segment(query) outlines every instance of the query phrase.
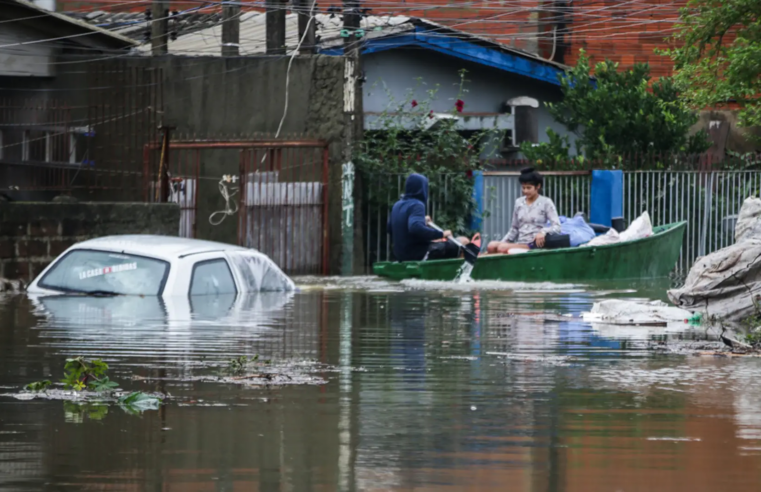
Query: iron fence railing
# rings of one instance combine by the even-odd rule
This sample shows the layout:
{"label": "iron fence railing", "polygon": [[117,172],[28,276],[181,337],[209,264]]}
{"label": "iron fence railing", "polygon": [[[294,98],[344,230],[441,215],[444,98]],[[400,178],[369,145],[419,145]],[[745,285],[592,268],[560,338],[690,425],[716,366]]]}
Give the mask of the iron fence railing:
{"label": "iron fence railing", "polygon": [[[521,186],[518,180],[520,172],[484,172],[484,203],[485,215],[482,228],[482,237],[484,244],[502,239],[511,226],[515,201],[521,196]],[[591,171],[567,171],[565,172],[543,172],[544,180],[543,193],[553,200],[560,215],[573,216],[578,212],[582,212],[588,215],[589,209],[591,182]]]}
{"label": "iron fence railing", "polygon": [[[734,228],[736,219],[744,200],[750,196],[758,196],[761,192],[761,170],[735,170],[697,171],[624,171],[623,196],[623,214],[627,224],[647,210],[654,226],[686,220],[687,226],[682,251],[676,268],[677,272],[686,272],[697,258],[734,243]],[[481,230],[484,245],[493,240],[500,240],[510,227],[515,200],[521,195],[518,173],[493,171],[484,173],[484,215]],[[554,201],[560,215],[571,216],[581,211],[590,217],[591,171],[568,171],[564,172],[544,172],[545,180],[544,193]],[[365,206],[365,238],[366,264],[369,269],[373,262],[392,260],[391,247],[386,231],[388,210],[374,205],[371,200]],[[432,194],[429,213],[435,220],[437,207],[447,196]],[[405,179],[395,175],[384,178],[375,177],[370,181],[377,184],[379,179],[394,179],[398,181],[400,194]]]}
{"label": "iron fence railing", "polygon": [[[404,188],[407,174],[376,174],[364,176],[365,188],[363,214],[365,266],[369,270],[374,262],[387,261],[392,258],[391,245],[387,231],[387,223],[391,206],[404,192]],[[435,222],[439,216],[444,214],[445,207],[447,203],[449,186],[454,175],[442,174],[431,179],[429,183],[429,195],[426,207],[427,212]]]}

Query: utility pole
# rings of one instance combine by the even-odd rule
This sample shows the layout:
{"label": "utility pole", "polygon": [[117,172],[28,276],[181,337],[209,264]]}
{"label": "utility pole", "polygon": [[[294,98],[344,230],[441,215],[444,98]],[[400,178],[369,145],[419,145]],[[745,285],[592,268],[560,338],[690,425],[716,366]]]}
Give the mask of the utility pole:
{"label": "utility pole", "polygon": [[[345,65],[344,100],[345,136],[343,162],[343,186],[347,195],[352,194],[353,200],[350,207],[343,206],[346,215],[355,215],[361,208],[361,187],[353,166],[352,159],[354,146],[362,139],[363,125],[363,116],[360,49],[363,41],[364,33],[360,28],[361,15],[359,0],[343,0],[343,28]],[[354,273],[355,231],[354,225],[358,221],[346,217],[344,221],[345,226],[342,232],[342,275],[350,275]],[[353,180],[353,186],[349,187],[348,179]]]}
{"label": "utility pole", "polygon": [[225,57],[239,56],[240,40],[240,13],[241,7],[239,3],[230,3],[224,2],[222,10],[222,44],[221,55]]}
{"label": "utility pole", "polygon": [[168,0],[153,0],[151,13],[152,17],[151,30],[151,39],[152,55],[156,56],[168,54],[168,19],[169,13],[168,4]]}
{"label": "utility pole", "polygon": [[283,0],[266,0],[265,4],[266,8],[266,54],[271,55],[283,55],[286,51],[285,47],[286,33],[286,12],[285,8],[286,4]]}
{"label": "utility pole", "polygon": [[294,10],[298,16],[298,32],[299,40],[303,39],[300,50],[301,54],[314,54],[316,50],[316,21],[314,18],[310,23],[312,1],[308,0],[293,0]]}

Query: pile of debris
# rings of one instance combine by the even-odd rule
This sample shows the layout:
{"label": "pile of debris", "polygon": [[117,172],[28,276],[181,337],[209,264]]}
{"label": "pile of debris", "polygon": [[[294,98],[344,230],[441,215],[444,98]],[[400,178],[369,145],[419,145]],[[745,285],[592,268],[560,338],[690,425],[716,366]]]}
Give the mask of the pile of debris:
{"label": "pile of debris", "polygon": [[669,299],[677,306],[692,312],[700,312],[705,317],[731,322],[738,322],[759,313],[759,301],[761,297],[761,198],[749,197],[745,201],[740,212],[735,231],[735,244],[705,256],[698,258],[688,274],[683,287],[668,291]]}

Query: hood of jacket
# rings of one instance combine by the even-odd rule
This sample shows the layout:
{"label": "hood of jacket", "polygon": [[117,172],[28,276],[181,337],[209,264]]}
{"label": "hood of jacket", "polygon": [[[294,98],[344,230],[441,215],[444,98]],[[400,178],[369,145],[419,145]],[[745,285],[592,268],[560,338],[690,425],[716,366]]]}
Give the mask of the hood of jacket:
{"label": "hood of jacket", "polygon": [[425,176],[418,174],[412,174],[406,179],[404,197],[408,199],[415,199],[419,200],[425,204],[427,202],[428,194],[428,181]]}

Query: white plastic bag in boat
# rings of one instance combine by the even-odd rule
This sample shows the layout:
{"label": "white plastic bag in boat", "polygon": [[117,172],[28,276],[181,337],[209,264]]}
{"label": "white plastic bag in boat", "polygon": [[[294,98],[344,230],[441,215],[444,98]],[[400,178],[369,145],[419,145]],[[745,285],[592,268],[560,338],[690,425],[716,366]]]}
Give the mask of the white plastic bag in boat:
{"label": "white plastic bag in boat", "polygon": [[646,210],[638,218],[634,220],[626,230],[620,233],[620,241],[622,242],[645,238],[651,236],[653,233],[653,229],[649,214]]}
{"label": "white plastic bag in boat", "polygon": [[582,320],[593,322],[602,322],[610,324],[635,325],[639,324],[644,325],[678,323],[684,323],[692,317],[692,313],[688,311],[668,305],[660,301],[640,302],[628,300],[618,300],[612,299],[594,303],[591,312],[582,313]]}
{"label": "white plastic bag in boat", "polygon": [[581,247],[598,246],[617,243],[620,242],[620,238],[619,234],[616,230],[611,228],[606,233],[596,237],[588,242],[581,245]]}
{"label": "white plastic bag in boat", "polygon": [[757,238],[761,238],[761,199],[754,197],[748,197],[744,202],[739,213],[735,229],[735,242],[738,243],[748,239]]}
{"label": "white plastic bag in boat", "polygon": [[761,238],[744,239],[741,243],[727,247],[697,259],[690,270],[683,287],[667,291],[669,298],[676,306],[695,312],[700,312],[708,316],[716,316],[723,320],[738,321],[756,312],[758,304],[761,300]]}

